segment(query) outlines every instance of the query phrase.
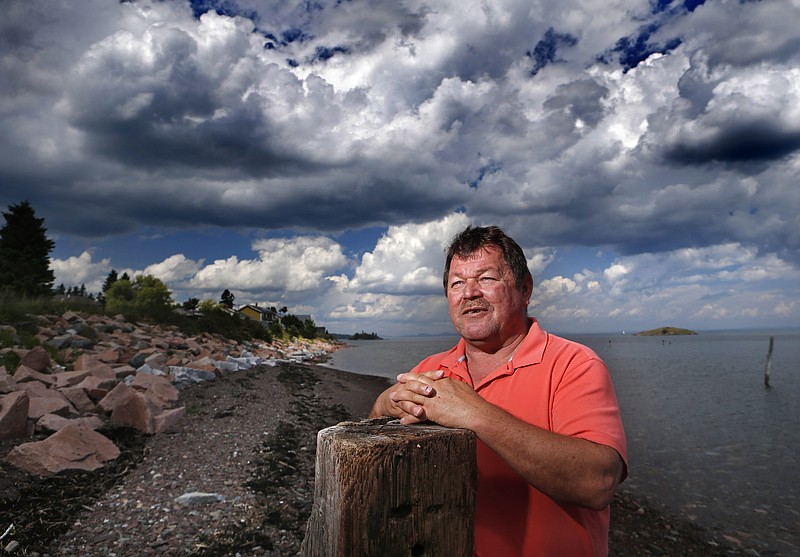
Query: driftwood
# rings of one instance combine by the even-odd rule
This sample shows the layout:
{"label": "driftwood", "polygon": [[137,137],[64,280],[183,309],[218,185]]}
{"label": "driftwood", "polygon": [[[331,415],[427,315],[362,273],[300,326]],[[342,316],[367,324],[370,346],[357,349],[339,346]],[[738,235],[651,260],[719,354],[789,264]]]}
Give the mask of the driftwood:
{"label": "driftwood", "polygon": [[477,472],[475,457],[475,435],[470,431],[425,424],[406,426],[386,419],[342,423],[319,432],[317,444],[315,499],[305,538],[299,555],[305,557],[470,557],[473,551],[474,533],[474,512]]}

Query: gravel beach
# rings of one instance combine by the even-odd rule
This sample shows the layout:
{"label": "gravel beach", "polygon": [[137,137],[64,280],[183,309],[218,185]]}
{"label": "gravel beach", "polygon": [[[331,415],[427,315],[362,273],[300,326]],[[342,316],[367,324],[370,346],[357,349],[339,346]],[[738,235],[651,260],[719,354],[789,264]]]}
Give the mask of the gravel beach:
{"label": "gravel beach", "polygon": [[[0,542],[0,555],[85,557],[186,556],[296,556],[313,502],[316,431],[342,421],[365,418],[376,395],[388,386],[386,378],[349,373],[310,364],[283,364],[273,367],[261,366],[190,387],[181,393],[181,404],[186,406],[187,416],[169,431],[149,437],[126,429],[104,430],[122,450],[122,457],[98,471],[44,479],[26,475],[3,461],[10,448],[26,440],[0,442],[0,536],[13,524],[13,528]],[[612,507],[610,554],[621,556],[659,555],[702,556],[759,555],[731,541],[676,518],[656,513],[624,492],[624,484]]]}

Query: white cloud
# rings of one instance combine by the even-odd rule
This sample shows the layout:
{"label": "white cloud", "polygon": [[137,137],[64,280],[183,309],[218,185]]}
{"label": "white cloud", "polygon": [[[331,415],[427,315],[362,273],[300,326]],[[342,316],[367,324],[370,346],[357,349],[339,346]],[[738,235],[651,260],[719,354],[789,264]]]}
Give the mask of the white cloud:
{"label": "white cloud", "polygon": [[419,225],[414,224],[389,227],[388,231],[379,239],[374,250],[363,255],[360,263],[355,270],[352,280],[348,281],[346,289],[361,292],[402,293],[417,294],[440,294],[443,288],[442,273],[444,266],[444,250],[448,242],[456,233],[465,228],[469,221],[464,214],[452,214],[440,220]]}
{"label": "white cloud", "polygon": [[242,260],[235,256],[222,260],[218,260],[200,269],[187,284],[193,288],[209,290],[228,288],[255,292],[268,291],[276,292],[287,291],[303,291],[321,288],[325,283],[325,277],[339,269],[346,264],[346,259],[342,252],[340,245],[325,237],[298,236],[290,239],[270,239],[257,241],[253,245],[253,249],[258,252],[258,259]]}
{"label": "white cloud", "polygon": [[75,256],[64,259],[51,259],[50,266],[55,276],[55,285],[63,284],[67,288],[84,285],[87,291],[94,294],[101,291],[104,280],[110,270],[110,259],[106,258],[94,263],[90,251],[83,251],[79,256]]}
{"label": "white cloud", "polygon": [[181,281],[191,277],[196,274],[203,264],[203,260],[195,261],[188,259],[182,254],[176,254],[169,257],[162,262],[147,266],[142,272],[142,274],[154,276],[166,283],[171,283]]}

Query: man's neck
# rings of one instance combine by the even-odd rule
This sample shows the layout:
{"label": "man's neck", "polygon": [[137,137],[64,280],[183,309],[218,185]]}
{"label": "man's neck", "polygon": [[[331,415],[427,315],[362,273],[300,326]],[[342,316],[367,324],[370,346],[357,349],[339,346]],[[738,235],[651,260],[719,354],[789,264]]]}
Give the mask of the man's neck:
{"label": "man's neck", "polygon": [[465,349],[466,365],[475,387],[484,379],[496,369],[506,364],[511,358],[519,346],[527,335],[528,329],[513,337],[506,343],[499,346],[492,346],[481,343],[472,343],[467,341]]}

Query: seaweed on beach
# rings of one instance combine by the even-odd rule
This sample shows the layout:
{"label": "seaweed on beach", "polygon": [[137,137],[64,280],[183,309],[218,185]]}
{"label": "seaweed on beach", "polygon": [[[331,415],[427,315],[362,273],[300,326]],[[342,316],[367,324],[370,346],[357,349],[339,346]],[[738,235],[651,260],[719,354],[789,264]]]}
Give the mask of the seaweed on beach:
{"label": "seaweed on beach", "polygon": [[[280,421],[269,438],[254,450],[251,462],[252,470],[246,485],[258,496],[259,511],[253,520],[230,527],[203,542],[191,555],[195,557],[210,557],[262,548],[276,554],[295,555],[302,542],[313,503],[313,485],[316,448],[316,435],[319,430],[330,425],[351,418],[342,404],[329,406],[322,404],[313,389],[321,380],[310,367],[289,364],[279,370],[277,378],[291,396],[290,413],[294,421]],[[264,532],[280,532],[280,540]]]}
{"label": "seaweed on beach", "polygon": [[77,517],[105,492],[122,480],[129,470],[141,462],[145,454],[147,436],[128,427],[107,427],[99,431],[113,441],[120,450],[120,456],[99,469],[91,472],[75,472],[43,478],[29,474],[4,462],[0,462],[0,531],[4,533],[9,526],[13,525],[13,539],[29,552],[44,552],[50,545],[69,529]]}

